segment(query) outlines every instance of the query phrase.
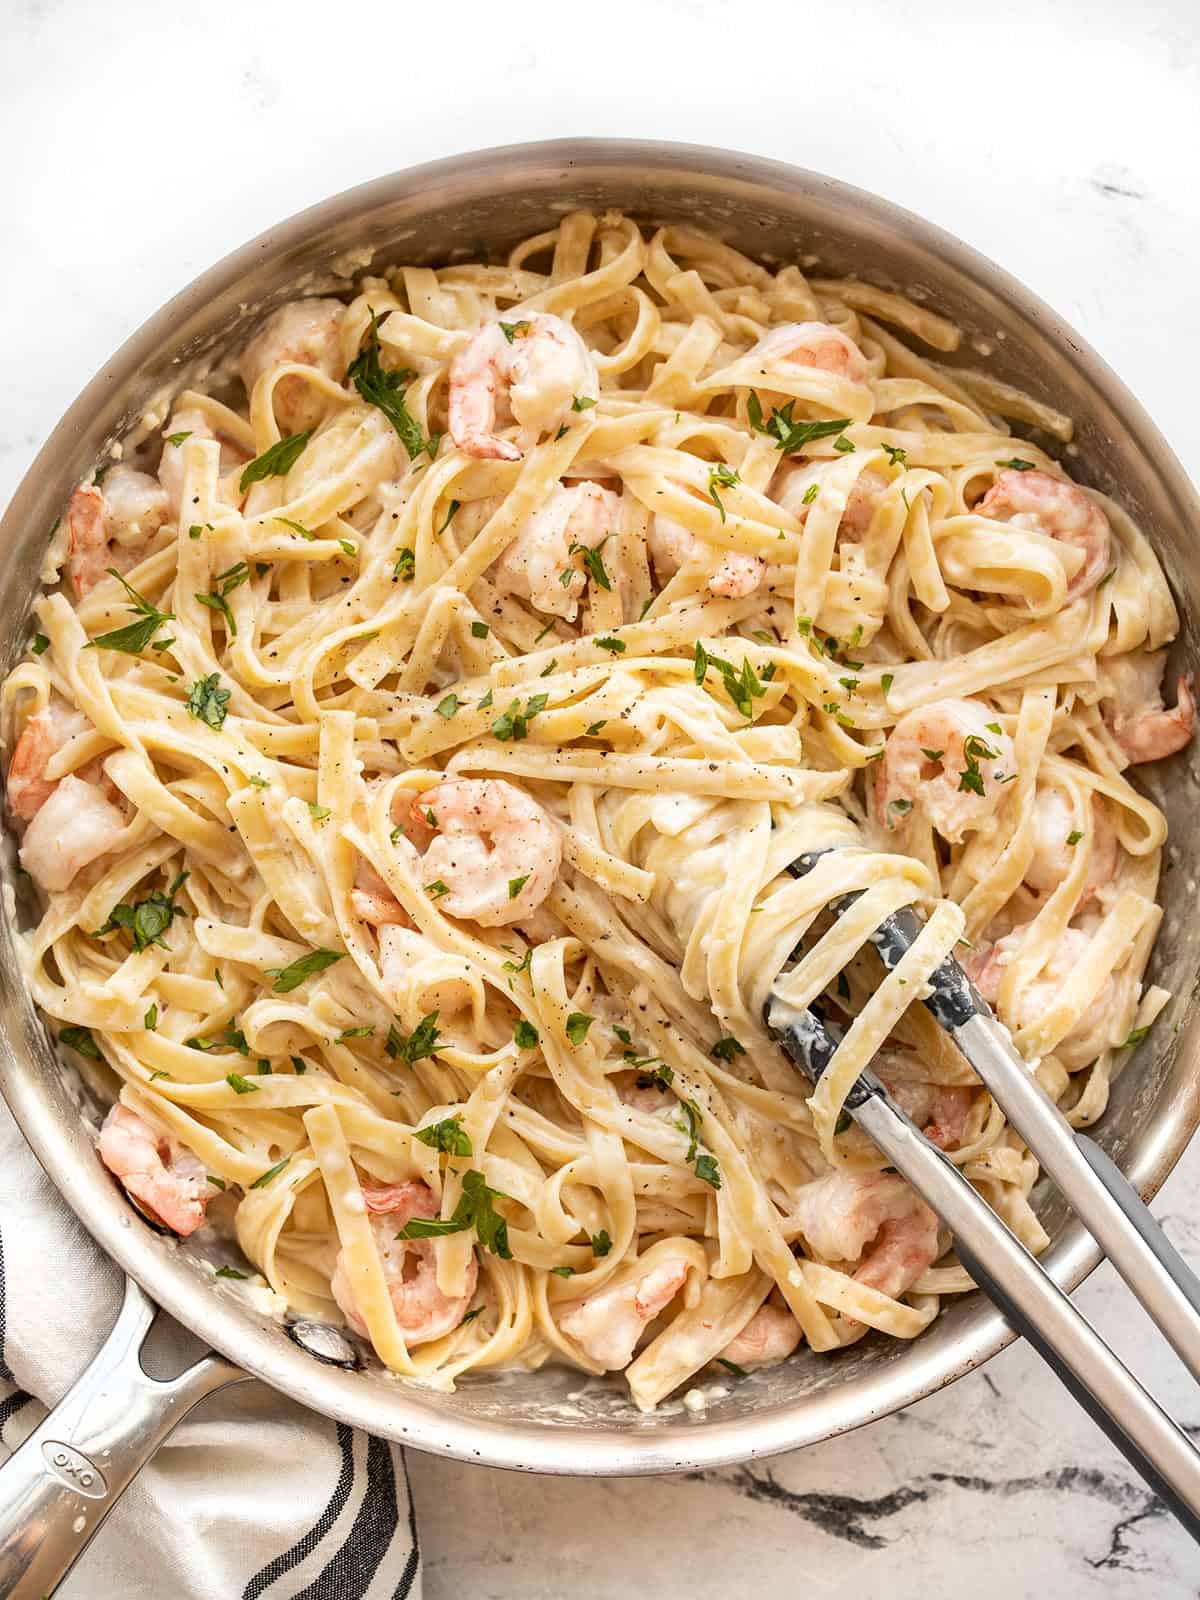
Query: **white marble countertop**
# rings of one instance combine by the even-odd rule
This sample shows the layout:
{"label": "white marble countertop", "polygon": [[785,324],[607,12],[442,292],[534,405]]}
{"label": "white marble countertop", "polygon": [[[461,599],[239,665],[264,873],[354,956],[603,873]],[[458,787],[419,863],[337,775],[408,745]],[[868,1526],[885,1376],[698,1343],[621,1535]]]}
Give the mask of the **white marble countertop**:
{"label": "white marble countertop", "polygon": [[[89,374],[163,299],[230,248],[292,211],[364,178],[459,150],[526,139],[589,134],[685,139],[770,154],[855,182],[921,212],[1001,262],[1071,320],[1137,392],[1193,474],[1200,477],[1200,425],[1188,348],[1197,339],[1196,264],[1200,256],[1200,41],[1193,0],[1095,0],[1051,6],[1044,0],[857,0],[853,6],[745,5],[739,0],[610,0],[596,8],[527,0],[520,6],[399,7],[385,0],[163,6],[158,0],[6,0],[0,61],[0,224],[7,281],[0,316],[0,499],[7,498],[31,456]],[[550,1600],[565,1595],[615,1600],[652,1583],[661,1600],[719,1593],[840,1596],[874,1592],[932,1600],[966,1591],[975,1600],[1154,1600],[1200,1593],[1196,1552],[1027,1349],[1018,1347],[942,1394],[859,1433],[770,1463],[682,1479],[583,1481],[534,1479],[415,1457],[411,1463],[426,1562],[425,1600]],[[1175,1359],[1146,1340],[1143,1322],[1103,1269],[1078,1297],[1181,1419],[1200,1433],[1200,1397]],[[1200,1264],[1200,1146],[1183,1161],[1156,1206],[1178,1243]]]}

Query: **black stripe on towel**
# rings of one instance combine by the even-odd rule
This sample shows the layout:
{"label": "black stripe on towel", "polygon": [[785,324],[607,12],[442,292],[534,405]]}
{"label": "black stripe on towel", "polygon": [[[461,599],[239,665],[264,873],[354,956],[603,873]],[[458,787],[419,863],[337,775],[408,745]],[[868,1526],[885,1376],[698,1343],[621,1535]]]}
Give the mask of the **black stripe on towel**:
{"label": "black stripe on towel", "polygon": [[[15,1385],[16,1381],[7,1360],[6,1351],[6,1336],[7,1330],[4,1259],[2,1235],[0,1237],[0,1381]],[[12,1417],[25,1406],[31,1397],[17,1386],[0,1404],[0,1431]]]}
{"label": "black stripe on towel", "polygon": [[400,1460],[407,1493],[409,1527],[411,1539],[411,1549],[399,1582],[393,1594],[392,1600],[407,1600],[419,1569],[420,1556],[415,1507],[405,1458],[401,1452]]}
{"label": "black stripe on towel", "polygon": [[398,1522],[395,1476],[388,1445],[374,1436],[368,1436],[366,1490],[349,1534],[341,1547],[311,1584],[294,1596],[294,1600],[363,1600],[391,1544]]}
{"label": "black stripe on towel", "polygon": [[336,1435],[341,1454],[341,1465],[338,1479],[328,1503],[310,1530],[288,1550],[271,1561],[252,1577],[243,1592],[242,1600],[257,1600],[272,1583],[297,1566],[311,1553],[330,1530],[348,1503],[354,1480],[353,1433],[348,1426],[339,1422],[336,1426]]}
{"label": "black stripe on towel", "polygon": [[6,1308],[4,1258],[2,1236],[0,1236],[0,1379],[10,1383],[16,1382],[7,1361],[6,1352]]}

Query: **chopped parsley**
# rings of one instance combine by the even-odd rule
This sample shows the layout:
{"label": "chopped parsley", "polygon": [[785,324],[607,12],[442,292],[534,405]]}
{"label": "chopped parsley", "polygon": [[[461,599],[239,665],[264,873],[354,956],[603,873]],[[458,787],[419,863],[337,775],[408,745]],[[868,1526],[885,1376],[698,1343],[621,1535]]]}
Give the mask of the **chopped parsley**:
{"label": "chopped parsley", "polygon": [[473,1147],[469,1136],[463,1128],[460,1117],[455,1116],[414,1131],[413,1136],[417,1141],[444,1154],[466,1157],[473,1155]]}
{"label": "chopped parsley", "polygon": [[575,1268],[563,1265],[550,1268],[549,1271],[554,1275],[566,1278],[575,1275]]}
{"label": "chopped parsley", "polygon": [[192,430],[186,430],[173,433],[165,436],[165,442],[174,447],[179,447],[188,438],[192,436]]}
{"label": "chopped parsley", "polygon": [[130,905],[121,902],[112,907],[107,920],[94,936],[100,937],[120,928],[130,933],[135,952],[141,952],[153,945],[169,948],[163,936],[176,916],[187,915],[173,903],[189,874],[181,872],[167,891],[155,890],[145,899]]}
{"label": "chopped parsley", "polygon": [[594,1020],[593,1016],[584,1013],[572,1012],[568,1016],[565,1026],[566,1035],[572,1046],[577,1046],[583,1043]]}
{"label": "chopped parsley", "polygon": [[453,718],[460,708],[460,702],[456,693],[452,692],[444,697],[435,708],[437,714],[446,720]]}
{"label": "chopped parsley", "polygon": [[1073,830],[1067,835],[1066,842],[1068,846],[1076,846],[1084,836],[1082,831],[1078,830]]}
{"label": "chopped parsley", "polygon": [[338,1036],[339,1042],[342,1041],[373,1036],[375,1032],[375,1025],[362,1025],[342,1032]]}
{"label": "chopped parsley", "polygon": [[748,1377],[749,1375],[746,1369],[731,1361],[723,1357],[716,1357],[717,1363],[728,1370],[733,1376],[740,1379]]}
{"label": "chopped parsley", "polygon": [[215,1271],[214,1276],[218,1278],[232,1279],[236,1280],[247,1281],[249,1275],[231,1267],[223,1265]]}
{"label": "chopped parsley", "polygon": [[148,1031],[154,1031],[156,1027],[158,1018],[158,1011],[157,1004],[153,1003],[144,1014],[143,1021],[144,1028]]}
{"label": "chopped parsley", "polygon": [[287,1155],[263,1173],[248,1186],[250,1190],[263,1188],[289,1164],[291,1157]]}
{"label": "chopped parsley", "polygon": [[315,823],[320,823],[328,819],[332,814],[331,808],[319,804],[315,802],[307,802],[307,808],[312,819]]}
{"label": "chopped parsley", "polygon": [[[601,552],[611,535],[607,533],[597,546],[588,546],[578,542],[572,543],[569,547],[569,555],[580,554],[591,578],[600,588],[611,592],[612,584],[603,562]],[[562,576],[568,583],[570,577],[577,569],[569,568]]]}
{"label": "chopped parsley", "polygon": [[100,1061],[104,1059],[89,1028],[71,1025],[61,1028],[58,1037],[61,1042],[78,1053],[92,1060]]}
{"label": "chopped parsley", "polygon": [[882,443],[881,448],[888,457],[890,464],[894,466],[898,465],[903,467],[907,465],[907,456],[905,448],[893,446],[887,443]]}
{"label": "chopped parsley", "polygon": [[472,621],[470,630],[473,637],[481,639],[488,637],[490,630],[489,625],[478,620]]}
{"label": "chopped parsley", "polygon": [[393,569],[395,578],[404,582],[412,582],[415,577],[415,553],[410,547],[403,547],[399,552]]}
{"label": "chopped parsley", "polygon": [[508,323],[501,320],[498,325],[507,342],[512,345],[516,336],[527,332],[532,324],[527,320],[521,320],[514,323]]}
{"label": "chopped parsley", "polygon": [[253,1084],[237,1072],[229,1072],[225,1080],[237,1095],[244,1095],[253,1092],[258,1092],[259,1086]]}
{"label": "chopped parsley", "polygon": [[585,730],[585,737],[595,737],[606,724],[607,719],[601,719],[588,726]]}
{"label": "chopped parsley", "polygon": [[439,1046],[439,1035],[437,1025],[439,1011],[435,1011],[423,1017],[411,1035],[404,1035],[393,1024],[389,1028],[385,1048],[387,1055],[408,1065],[413,1065],[419,1060],[434,1056]]}
{"label": "chopped parsley", "polygon": [[308,542],[314,542],[317,538],[317,534],[298,522],[284,517],[275,517],[274,520],[291,529]]}
{"label": "chopped parsley", "polygon": [[813,442],[842,434],[843,430],[852,424],[850,418],[820,421],[794,421],[793,416],[795,401],[790,399],[782,408],[773,408],[770,419],[764,423],[761,403],[756,393],[751,391],[746,405],[752,429],[774,438],[777,448],[785,455],[797,453]]}
{"label": "chopped parsley", "polygon": [[48,637],[40,633],[36,633],[33,637],[30,648],[32,653],[36,656],[40,656],[48,649],[50,642]]}
{"label": "chopped parsley", "polygon": [[1022,472],[1034,469],[1036,464],[1018,457],[1014,457],[1005,460],[997,459],[996,465]]}
{"label": "chopped parsley", "polygon": [[721,674],[725,690],[737,710],[748,720],[753,720],[753,699],[762,697],[766,693],[764,684],[755,672],[748,658],[744,658],[740,673],[728,662],[707,652],[700,641],[696,641],[693,664],[694,681],[700,686],[704,683],[707,672],[711,667]]}
{"label": "chopped parsley", "polygon": [[607,1256],[612,1250],[612,1241],[606,1229],[601,1229],[598,1233],[591,1236],[591,1245],[594,1256],[601,1258]]}
{"label": "chopped parsley", "polygon": [[964,742],[963,751],[966,765],[960,774],[959,792],[969,791],[981,796],[985,794],[983,775],[979,765],[979,757],[994,761],[998,756],[998,751],[991,749],[986,742],[971,734]]}
{"label": "chopped parsley", "polygon": [[514,1041],[521,1050],[533,1049],[540,1041],[539,1031],[523,1017],[517,1023],[514,1029]]}
{"label": "chopped parsley", "polygon": [[528,723],[545,709],[549,698],[545,693],[529,697],[523,713],[520,709],[519,701],[514,699],[506,712],[492,723],[491,732],[496,739],[504,741],[510,740],[519,741],[527,737]]}
{"label": "chopped parsley", "polygon": [[710,1049],[710,1055],[729,1064],[738,1056],[746,1053],[743,1045],[734,1036],[727,1036],[718,1040]]}
{"label": "chopped parsley", "polygon": [[597,399],[593,397],[581,396],[575,396],[572,401],[571,408],[574,413],[581,413],[597,405]]}
{"label": "chopped parsley", "polygon": [[597,647],[607,651],[612,654],[625,653],[627,646],[625,642],[612,636],[596,637],[593,641]]}
{"label": "chopped parsley", "polygon": [[250,574],[245,561],[236,564],[217,575],[216,582],[220,586],[207,594],[195,594],[194,599],[203,606],[217,612],[223,616],[230,637],[237,637],[237,626],[227,599],[228,595],[249,580]]}
{"label": "chopped parsley", "polygon": [[440,537],[446,530],[461,507],[461,502],[452,498],[446,514],[441,524],[435,531],[435,537]]}
{"label": "chopped parsley", "polygon": [[854,443],[847,438],[843,436],[835,439],[833,447],[836,452],[841,453],[854,453],[856,449]]}
{"label": "chopped parsley", "polygon": [[529,880],[531,873],[508,880],[508,898],[511,900],[516,898]]}
{"label": "chopped parsley", "polygon": [[698,1155],[695,1164],[694,1169],[696,1176],[717,1190],[721,1189],[721,1181],[718,1161],[709,1153],[705,1152]]}
{"label": "chopped parsley", "polygon": [[379,316],[372,310],[365,345],[349,367],[347,376],[363,399],[380,410],[392,425],[412,461],[425,452],[431,460],[436,456],[438,441],[436,436],[424,438],[417,422],[406,407],[407,384],[417,375],[410,369],[386,370],[381,365],[378,332]]}
{"label": "chopped parsley", "polygon": [[117,578],[131,600],[131,608],[140,619],[119,629],[97,636],[85,648],[107,649],[134,655],[142,653],[148,646],[158,628],[164,623],[175,619],[174,613],[160,611],[129,585],[116,568],[108,568],[108,574]]}
{"label": "chopped parsley", "polygon": [[507,1222],[493,1207],[493,1198],[504,1197],[488,1186],[482,1173],[471,1168],[462,1177],[462,1193],[451,1219],[412,1218],[396,1236],[399,1240],[441,1237],[475,1228],[481,1245],[502,1259],[513,1259],[508,1243]]}
{"label": "chopped parsley", "polygon": [[345,952],[335,952],[319,948],[280,969],[264,969],[264,974],[274,978],[273,991],[277,993],[290,993],[310,977],[323,971],[343,958]]}
{"label": "chopped parsley", "polygon": [[726,522],[726,511],[717,491],[719,487],[733,487],[741,482],[739,474],[723,462],[709,468],[708,495],[717,509],[722,523]]}
{"label": "chopped parsley", "polygon": [[894,674],[886,673],[882,675],[880,680],[882,693],[887,696],[894,682]]}
{"label": "chopped parsley", "polygon": [[806,506],[810,506],[817,500],[820,484],[815,481],[808,486],[802,498],[802,504]]}
{"label": "chopped parsley", "polygon": [[280,440],[246,465],[239,478],[239,489],[243,494],[254,483],[274,476],[286,476],[299,458],[312,435],[312,429]]}
{"label": "chopped parsley", "polygon": [[1149,1026],[1141,1026],[1132,1030],[1118,1048],[1123,1049],[1136,1047],[1144,1040],[1150,1031]]}
{"label": "chopped parsley", "polygon": [[432,881],[424,886],[427,895],[432,899],[436,900],[450,893],[449,886],[445,884],[443,880],[438,879]]}
{"label": "chopped parsley", "polygon": [[226,718],[228,703],[231,697],[231,690],[219,687],[220,677],[218,673],[213,673],[193,683],[187,703],[187,709],[190,715],[216,730],[220,730]]}

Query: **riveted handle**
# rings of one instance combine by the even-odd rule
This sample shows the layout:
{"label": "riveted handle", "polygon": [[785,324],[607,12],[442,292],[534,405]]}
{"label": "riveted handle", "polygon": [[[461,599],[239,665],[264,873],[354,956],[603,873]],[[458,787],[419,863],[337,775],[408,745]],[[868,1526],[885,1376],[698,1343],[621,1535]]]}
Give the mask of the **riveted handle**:
{"label": "riveted handle", "polygon": [[39,1600],[52,1594],[99,1528],[119,1497],[175,1425],[207,1394],[249,1376],[219,1356],[209,1355],[170,1381],[150,1379],[140,1364],[140,1350],[158,1309],[132,1280],[128,1280],[121,1313],[104,1345],[70,1391],[0,1469],[0,1600]]}

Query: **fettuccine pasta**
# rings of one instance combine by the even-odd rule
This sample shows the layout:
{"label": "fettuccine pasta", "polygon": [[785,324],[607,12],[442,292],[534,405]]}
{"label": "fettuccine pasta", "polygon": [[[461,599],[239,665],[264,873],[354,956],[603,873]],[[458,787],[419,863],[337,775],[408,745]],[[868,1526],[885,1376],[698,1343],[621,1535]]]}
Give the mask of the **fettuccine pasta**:
{"label": "fettuccine pasta", "polygon": [[[870,285],[763,268],[704,232],[576,212],[497,263],[402,268],[273,311],[228,362],[185,391],[73,494],[55,538],[30,650],[4,684],[9,810],[40,909],[22,944],[32,998],[114,1103],[98,1153],[148,1216],[179,1234],[226,1225],[240,1247],[226,1274],[260,1274],[292,1315],[347,1325],[398,1375],[446,1387],[471,1370],[565,1361],[592,1373],[620,1370],[644,1410],[719,1360],[726,1374],[878,1334],[912,1339],[968,1281],[932,1215],[843,1114],[846,1092],[871,1062],[896,1099],[1033,1250],[1046,1242],[1029,1200],[1037,1165],[918,1000],[932,968],[956,951],[1074,1125],[1099,1117],[1114,1073],[1167,998],[1146,984],[1165,822],[1126,771],[1182,747],[1193,728],[1189,683],[1168,710],[1159,689],[1177,612],[1152,549],[1121,506],[1071,482],[1047,447],[1070,438],[1071,420],[951,357],[959,331],[932,310]],[[771,990],[799,1009],[817,1001],[842,1042],[815,1091],[797,1077],[762,1021]],[[925,929],[896,971],[885,975],[868,942],[881,919],[911,905]]]}

